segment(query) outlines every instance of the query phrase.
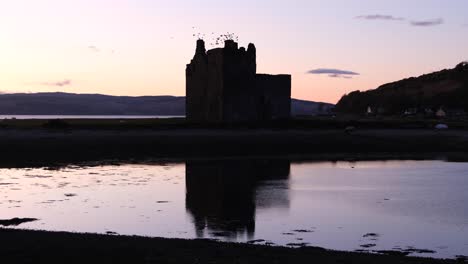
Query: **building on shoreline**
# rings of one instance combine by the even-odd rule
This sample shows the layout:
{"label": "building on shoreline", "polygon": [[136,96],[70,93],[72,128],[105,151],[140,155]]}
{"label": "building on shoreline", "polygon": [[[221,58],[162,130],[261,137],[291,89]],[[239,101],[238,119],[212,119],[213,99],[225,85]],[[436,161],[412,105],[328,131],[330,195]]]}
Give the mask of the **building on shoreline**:
{"label": "building on shoreline", "polygon": [[188,120],[196,122],[230,123],[241,122],[264,121],[289,118],[291,114],[291,75],[269,75],[256,73],[256,49],[253,44],[249,44],[247,50],[242,47],[238,49],[238,44],[232,40],[226,40],[224,48],[218,48],[206,51],[204,40],[198,39],[195,55],[186,69],[186,115]]}

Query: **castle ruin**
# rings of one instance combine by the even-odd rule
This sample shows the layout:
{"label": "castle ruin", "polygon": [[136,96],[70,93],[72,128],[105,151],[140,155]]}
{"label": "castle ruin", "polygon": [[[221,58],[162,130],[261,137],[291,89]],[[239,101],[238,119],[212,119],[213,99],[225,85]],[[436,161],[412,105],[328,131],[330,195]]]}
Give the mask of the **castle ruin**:
{"label": "castle ruin", "polygon": [[289,118],[291,110],[291,75],[269,75],[256,73],[256,49],[253,44],[249,44],[247,50],[242,47],[238,49],[238,44],[232,40],[226,40],[224,48],[218,48],[206,51],[204,40],[198,39],[195,55],[186,69],[186,116],[188,120],[196,122],[228,123],[239,122],[264,121]]}

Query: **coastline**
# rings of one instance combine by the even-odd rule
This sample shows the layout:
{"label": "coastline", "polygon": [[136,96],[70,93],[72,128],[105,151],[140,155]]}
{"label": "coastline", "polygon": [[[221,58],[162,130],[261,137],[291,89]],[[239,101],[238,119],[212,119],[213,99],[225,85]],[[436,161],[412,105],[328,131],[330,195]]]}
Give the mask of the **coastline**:
{"label": "coastline", "polygon": [[35,129],[0,129],[0,146],[2,153],[1,166],[25,166],[37,164],[50,164],[104,160],[142,160],[146,159],[173,160],[230,157],[285,157],[292,160],[383,159],[421,158],[425,159],[446,158],[457,160],[468,160],[468,130],[450,130],[440,131],[428,129],[361,129],[348,133],[341,129],[200,129],[193,128],[179,129],[53,129],[33,128]]}
{"label": "coastline", "polygon": [[295,248],[222,242],[200,239],[191,240],[109,235],[21,230],[0,228],[0,239],[2,259],[5,263],[29,263],[36,262],[53,264],[54,263],[309,263],[313,262],[324,263],[414,263],[463,263],[463,260],[447,260],[416,257],[405,257],[402,253],[390,251],[385,254],[373,254],[358,252],[349,252],[328,250],[316,247],[307,247]]}

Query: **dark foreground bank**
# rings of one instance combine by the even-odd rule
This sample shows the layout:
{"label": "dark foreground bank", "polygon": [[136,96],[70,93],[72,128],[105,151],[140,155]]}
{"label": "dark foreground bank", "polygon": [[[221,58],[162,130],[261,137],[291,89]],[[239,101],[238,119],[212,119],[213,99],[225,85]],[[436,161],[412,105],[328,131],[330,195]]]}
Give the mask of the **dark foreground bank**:
{"label": "dark foreground bank", "polygon": [[432,153],[455,153],[463,154],[468,152],[468,130],[453,130],[439,131],[431,129],[359,129],[349,132],[342,129],[181,129],[154,130],[150,129],[136,129],[122,130],[100,129],[95,130],[85,129],[59,130],[37,129],[0,129],[0,140],[1,158],[0,163],[15,166],[25,163],[44,163],[50,165],[55,162],[70,162],[109,159],[174,158],[188,158],[238,156],[314,156],[319,158],[324,153],[349,153],[351,157],[364,153],[372,153],[375,157],[387,153],[404,153],[408,156]]}
{"label": "dark foreground bank", "polygon": [[89,234],[76,234],[60,232],[29,231],[9,229],[0,229],[0,249],[1,263],[104,263],[257,263],[408,263],[459,263],[464,261],[427,259],[423,258],[405,257],[393,252],[386,254],[373,254],[333,251],[311,247],[298,248],[274,247],[244,244],[226,243],[204,240],[191,240],[152,238]]}

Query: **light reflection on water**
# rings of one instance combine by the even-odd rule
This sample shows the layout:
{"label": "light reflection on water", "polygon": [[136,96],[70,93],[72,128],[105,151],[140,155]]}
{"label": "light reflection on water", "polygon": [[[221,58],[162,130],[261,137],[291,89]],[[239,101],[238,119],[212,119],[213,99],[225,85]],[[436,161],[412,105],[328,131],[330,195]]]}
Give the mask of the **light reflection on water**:
{"label": "light reflection on water", "polygon": [[420,255],[436,257],[453,257],[457,255],[468,255],[468,177],[468,163],[453,163],[438,161],[323,162],[303,163],[290,163],[284,160],[224,160],[220,161],[192,161],[187,163],[142,165],[132,164],[117,166],[80,167],[72,166],[58,170],[36,169],[0,169],[0,219],[19,217],[33,217],[41,220],[18,226],[23,228],[104,233],[110,231],[121,234],[187,238],[215,238],[223,240],[243,242],[260,239],[259,244],[272,243],[282,245],[308,243],[308,245],[343,250],[385,250],[414,248],[433,250],[437,253]]}

